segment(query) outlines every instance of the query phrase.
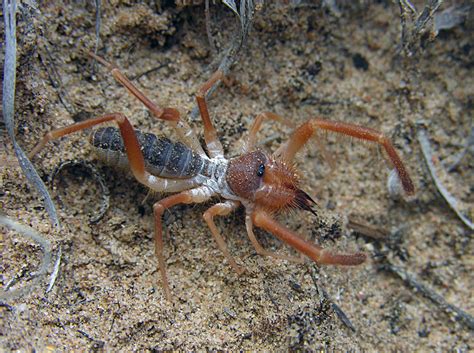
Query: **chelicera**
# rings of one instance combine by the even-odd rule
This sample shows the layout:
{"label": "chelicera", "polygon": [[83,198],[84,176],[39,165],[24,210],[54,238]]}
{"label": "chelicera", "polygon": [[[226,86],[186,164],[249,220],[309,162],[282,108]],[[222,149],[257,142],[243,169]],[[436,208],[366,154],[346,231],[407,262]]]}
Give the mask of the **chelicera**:
{"label": "chelicera", "polygon": [[254,235],[253,226],[266,230],[316,263],[351,266],[363,263],[367,257],[364,253],[342,254],[328,251],[306,240],[274,219],[276,214],[292,209],[299,209],[314,212],[314,202],[309,195],[300,189],[300,180],[293,166],[294,156],[318,130],[328,131],[379,144],[386,152],[387,159],[396,171],[406,194],[414,194],[414,187],[404,165],[388,138],[378,131],[348,123],[315,118],[308,120],[294,130],[288,141],[271,155],[256,147],[257,135],[263,122],[270,120],[285,123],[285,119],[273,113],[266,112],[256,116],[241,154],[234,158],[227,159],[210,118],[205,97],[211,86],[224,77],[219,70],[199,89],[196,97],[204,129],[205,152],[194,132],[181,117],[176,109],[159,107],[149,99],[115,66],[93,54],[89,54],[107,67],[115,79],[147,107],[154,116],[167,122],[173,127],[179,137],[178,141],[134,130],[129,120],[121,113],[108,114],[51,131],[32,149],[30,157],[34,156],[50,141],[78,131],[108,122],[115,122],[119,127],[104,127],[94,130],[90,139],[99,156],[111,165],[128,166],[137,180],[154,191],[175,193],[155,203],[153,207],[155,219],[155,248],[164,291],[167,299],[172,299],[163,252],[163,237],[162,214],[168,209],[178,204],[202,203],[216,196],[224,200],[211,206],[203,216],[219,248],[232,268],[239,274],[243,271],[229,252],[224,240],[214,222],[214,216],[225,216],[241,206],[245,208],[245,223],[248,236],[257,253],[282,259],[300,261],[301,259],[277,254],[264,249]]}

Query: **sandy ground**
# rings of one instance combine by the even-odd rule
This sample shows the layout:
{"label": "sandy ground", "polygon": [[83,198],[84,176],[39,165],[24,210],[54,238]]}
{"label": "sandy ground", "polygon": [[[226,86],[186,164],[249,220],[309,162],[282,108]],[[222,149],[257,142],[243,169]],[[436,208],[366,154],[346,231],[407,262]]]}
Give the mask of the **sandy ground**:
{"label": "sandy ground", "polygon": [[[306,213],[282,215],[279,220],[323,246],[348,251],[365,250],[370,260],[356,268],[318,267],[310,263],[303,265],[258,256],[245,235],[243,210],[217,221],[231,251],[247,271],[239,277],[224,260],[203,221],[202,214],[212,203],[175,207],[167,216],[166,257],[174,303],[167,302],[160,287],[154,254],[152,204],[161,197],[155,194],[141,205],[148,191],[130,176],[96,162],[85,132],[49,144],[33,161],[44,181],[63,160],[80,159],[94,162],[110,189],[110,208],[100,223],[89,224],[89,213],[99,209],[101,192],[91,175],[80,168],[64,170],[50,188],[56,203],[63,228],[52,229],[41,200],[26,182],[5,133],[2,137],[0,206],[6,215],[41,232],[53,244],[54,260],[59,247],[62,251],[60,271],[52,291],[46,294],[47,278],[29,295],[0,303],[0,349],[6,351],[92,349],[120,350],[207,349],[311,349],[387,351],[470,351],[474,345],[471,331],[394,276],[379,269],[380,254],[414,274],[449,302],[474,315],[473,286],[474,261],[472,235],[436,192],[425,165],[416,136],[421,121],[427,128],[440,177],[466,214],[473,218],[473,156],[469,153],[451,174],[444,171],[460,152],[473,125],[473,21],[444,32],[409,59],[399,55],[400,34],[399,8],[385,1],[342,8],[339,17],[321,6],[299,7],[268,5],[256,13],[253,29],[226,86],[220,87],[210,103],[210,110],[228,156],[236,156],[256,113],[272,110],[298,124],[315,115],[379,129],[391,138],[409,170],[418,190],[412,199],[392,199],[386,188],[388,169],[378,152],[368,144],[332,135],[318,137],[337,161],[337,168],[330,180],[323,180],[329,169],[314,139],[298,158],[298,170],[303,177],[304,189],[318,201],[319,217]],[[108,112],[124,112],[140,130],[169,135],[169,130],[113,80],[102,66],[94,72],[85,51],[95,49],[95,11],[92,2],[55,2],[44,3],[36,12],[24,4],[18,17],[18,57],[16,115],[17,139],[27,151],[49,130]],[[178,8],[169,1],[135,4],[126,0],[102,3],[100,55],[115,62],[131,78],[152,70],[134,81],[155,103],[178,108],[185,117],[193,108],[196,89],[210,76],[215,55],[206,36],[203,5]],[[2,286],[16,276],[20,279],[14,289],[28,284],[43,254],[39,246],[2,227]],[[216,4],[211,6],[212,32],[218,52],[225,48],[238,24],[231,10]],[[270,122],[263,127],[261,138],[268,150],[273,150],[288,137],[290,130]],[[391,236],[379,242],[351,231],[345,224],[348,217],[386,231]],[[321,300],[322,287],[356,327],[354,332],[342,323],[327,300]],[[268,233],[257,232],[264,247],[282,253],[291,253]],[[203,132],[199,121],[191,121],[199,133]],[[61,82],[49,78],[57,74]]]}

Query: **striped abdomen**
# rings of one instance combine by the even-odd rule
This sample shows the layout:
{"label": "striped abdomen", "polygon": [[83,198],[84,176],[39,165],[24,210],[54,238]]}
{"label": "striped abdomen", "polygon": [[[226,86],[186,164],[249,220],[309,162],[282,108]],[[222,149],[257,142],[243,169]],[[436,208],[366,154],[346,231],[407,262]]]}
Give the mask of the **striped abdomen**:
{"label": "striped abdomen", "polygon": [[[201,170],[204,162],[200,155],[195,152],[181,142],[174,142],[165,137],[157,136],[150,133],[144,133],[135,130],[145,160],[146,168],[150,173],[157,176],[175,178],[188,178],[196,176]],[[90,139],[92,144],[96,149],[99,156],[108,164],[114,166],[128,166],[128,159],[125,150],[124,144],[118,128],[112,127],[106,127],[97,129],[93,132]]]}

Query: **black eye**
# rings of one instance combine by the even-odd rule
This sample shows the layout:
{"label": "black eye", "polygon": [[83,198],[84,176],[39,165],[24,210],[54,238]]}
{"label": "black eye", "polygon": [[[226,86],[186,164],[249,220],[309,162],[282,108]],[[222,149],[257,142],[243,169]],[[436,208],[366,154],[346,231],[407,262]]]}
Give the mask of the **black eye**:
{"label": "black eye", "polygon": [[261,177],[262,176],[263,176],[265,169],[265,168],[264,164],[260,164],[257,170],[257,176]]}

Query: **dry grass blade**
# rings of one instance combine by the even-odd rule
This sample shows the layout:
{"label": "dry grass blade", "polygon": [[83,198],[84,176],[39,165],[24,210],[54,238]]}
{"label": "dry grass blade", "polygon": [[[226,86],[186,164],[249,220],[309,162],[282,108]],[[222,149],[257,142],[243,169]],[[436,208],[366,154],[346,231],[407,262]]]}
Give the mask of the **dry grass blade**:
{"label": "dry grass blade", "polygon": [[50,280],[48,287],[46,290],[46,293],[49,293],[52,289],[54,285],[58,275],[61,261],[62,252],[61,247],[59,247],[56,261],[55,263],[53,272],[51,273]]}
{"label": "dry grass blade", "polygon": [[31,228],[23,225],[1,214],[0,215],[0,223],[10,229],[16,231],[23,236],[36,242],[42,247],[44,254],[39,271],[35,273],[35,277],[31,283],[13,291],[8,291],[0,290],[0,300],[11,300],[30,293],[39,283],[42,276],[46,274],[47,270],[51,263],[51,246],[49,241],[45,239],[37,232]]}
{"label": "dry grass blade", "polygon": [[2,103],[3,105],[3,116],[5,125],[13,144],[14,150],[20,165],[27,179],[36,189],[44,199],[45,207],[54,226],[59,226],[59,222],[55,208],[50,196],[43,182],[32,164],[16,141],[14,130],[14,107],[16,74],[16,0],[3,0],[3,6],[5,33],[5,57],[4,68],[3,91]]}
{"label": "dry grass blade", "polygon": [[238,16],[239,16],[238,10],[234,0],[223,0],[223,3],[227,6]]}
{"label": "dry grass blade", "polygon": [[428,2],[419,16],[415,24],[415,30],[417,34],[421,33],[424,29],[429,21],[433,19],[435,13],[439,8],[443,2],[442,0],[429,0]]}
{"label": "dry grass blade", "polygon": [[49,79],[58,96],[60,102],[71,115],[76,115],[77,113],[76,109],[73,104],[69,103],[72,101],[67,91],[63,87],[62,79],[57,69],[57,65],[51,53],[51,51],[48,47],[47,41],[44,41],[43,48],[44,54],[39,54],[39,59],[47,73]]}
{"label": "dry grass blade", "polygon": [[94,52],[96,55],[97,53],[100,41],[100,37],[101,17],[101,0],[95,0],[96,14],[96,21],[95,28],[96,40]]}
{"label": "dry grass blade", "polygon": [[432,159],[432,153],[426,131],[420,127],[418,134],[418,140],[421,146],[422,151],[424,158],[429,170],[431,176],[434,182],[437,189],[453,211],[454,211],[461,220],[470,230],[474,230],[474,223],[459,210],[457,206],[458,202],[448,191],[441,182],[437,176],[434,165]]}

